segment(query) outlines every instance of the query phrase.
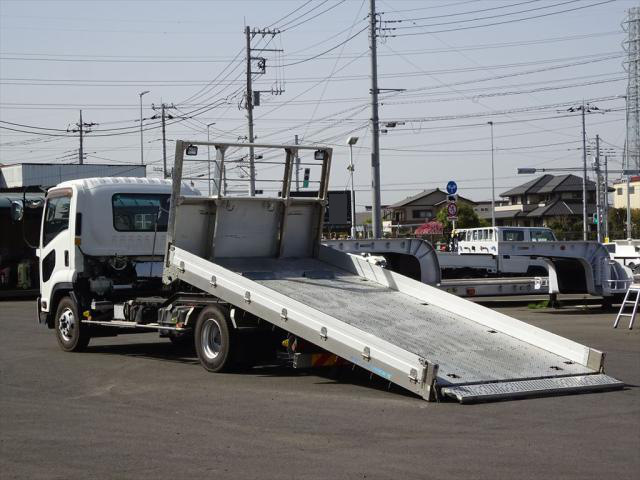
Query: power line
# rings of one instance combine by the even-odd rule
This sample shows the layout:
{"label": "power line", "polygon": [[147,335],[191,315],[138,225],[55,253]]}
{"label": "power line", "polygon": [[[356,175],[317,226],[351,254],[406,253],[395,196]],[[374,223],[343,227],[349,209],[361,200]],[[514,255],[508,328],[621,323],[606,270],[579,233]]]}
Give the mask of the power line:
{"label": "power line", "polygon": [[508,24],[528,20],[541,18],[585,9],[605,4],[611,3],[616,0],[607,0],[574,8],[561,10],[544,14],[535,15],[516,19],[488,23],[480,25],[475,25],[471,26],[420,32],[414,32],[386,35],[390,37],[397,37],[421,35],[430,34],[451,32],[465,30]]}

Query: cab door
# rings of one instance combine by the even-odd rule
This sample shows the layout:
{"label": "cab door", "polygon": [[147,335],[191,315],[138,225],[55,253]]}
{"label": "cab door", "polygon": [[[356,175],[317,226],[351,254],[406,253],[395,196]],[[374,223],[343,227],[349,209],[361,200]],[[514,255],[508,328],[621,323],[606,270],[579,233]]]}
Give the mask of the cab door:
{"label": "cab door", "polygon": [[71,268],[71,251],[73,244],[73,237],[70,228],[72,189],[61,189],[52,191],[48,194],[44,209],[40,241],[39,253],[41,306],[43,311],[49,311],[52,291],[56,284],[71,281],[74,273]]}

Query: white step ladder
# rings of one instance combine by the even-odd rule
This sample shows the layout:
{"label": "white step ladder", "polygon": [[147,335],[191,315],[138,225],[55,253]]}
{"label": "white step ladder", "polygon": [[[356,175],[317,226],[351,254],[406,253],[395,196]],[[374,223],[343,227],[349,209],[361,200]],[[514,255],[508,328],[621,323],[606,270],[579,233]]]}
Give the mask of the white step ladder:
{"label": "white step ladder", "polygon": [[[614,323],[613,327],[617,328],[620,318],[624,316],[630,317],[628,329],[632,329],[636,314],[637,314],[640,301],[640,283],[632,283],[629,287],[626,293],[618,314]],[[624,311],[627,306],[632,306],[632,313],[624,313]],[[635,300],[630,300],[631,294],[633,291],[635,294]]]}

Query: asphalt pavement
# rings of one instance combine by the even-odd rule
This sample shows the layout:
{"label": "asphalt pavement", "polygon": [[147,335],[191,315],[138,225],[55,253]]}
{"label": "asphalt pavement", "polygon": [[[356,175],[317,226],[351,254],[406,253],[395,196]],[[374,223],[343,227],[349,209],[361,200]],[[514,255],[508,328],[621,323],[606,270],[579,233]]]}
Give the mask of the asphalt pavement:
{"label": "asphalt pavement", "polygon": [[240,374],[211,374],[202,369],[193,355],[179,351],[154,333],[94,339],[85,353],[64,353],[58,348],[53,332],[36,323],[34,301],[7,301],[0,304],[0,478],[51,479],[123,478],[308,479],[426,479],[430,478],[515,479],[636,479],[640,468],[640,329],[610,328],[616,314],[591,307],[568,307],[560,310],[532,309],[522,306],[499,307],[499,311],[606,352],[607,373],[630,385],[621,391],[481,404],[429,403],[374,379],[361,371],[300,372],[281,366],[265,366]]}

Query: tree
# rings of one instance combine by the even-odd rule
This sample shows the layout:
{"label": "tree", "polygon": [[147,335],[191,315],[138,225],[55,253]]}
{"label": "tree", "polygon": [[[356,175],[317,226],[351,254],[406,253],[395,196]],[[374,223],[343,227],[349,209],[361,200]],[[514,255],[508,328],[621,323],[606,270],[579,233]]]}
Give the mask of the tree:
{"label": "tree", "polygon": [[[623,239],[627,238],[626,223],[626,208],[611,208],[609,211],[609,237],[612,239]],[[632,238],[636,239],[640,237],[640,209],[631,209],[631,216]]]}
{"label": "tree", "polygon": [[558,240],[565,241],[583,240],[583,223],[581,218],[568,216],[562,216],[560,217],[555,217],[548,221],[548,227],[552,229],[555,235]]}
{"label": "tree", "polygon": [[[463,203],[458,203],[458,218],[456,222],[456,228],[466,228],[483,227],[491,225],[485,220],[479,218],[477,214],[469,204]],[[452,222],[447,219],[447,211],[446,206],[439,210],[436,216],[436,220],[443,224],[445,230],[452,230]]]}

